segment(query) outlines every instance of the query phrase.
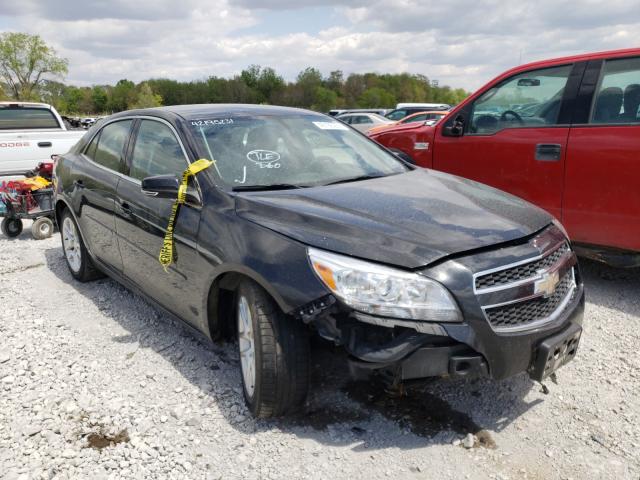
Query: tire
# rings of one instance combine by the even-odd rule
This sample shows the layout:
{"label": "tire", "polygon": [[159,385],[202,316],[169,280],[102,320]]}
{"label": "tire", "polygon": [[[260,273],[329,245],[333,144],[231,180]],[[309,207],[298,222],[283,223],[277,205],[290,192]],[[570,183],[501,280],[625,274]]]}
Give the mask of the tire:
{"label": "tire", "polygon": [[80,236],[78,227],[71,213],[66,208],[61,215],[60,230],[64,256],[71,275],[77,280],[81,282],[87,282],[104,276],[95,266],[88,253],[81,236]]}
{"label": "tire", "polygon": [[4,218],[0,225],[1,230],[4,235],[10,238],[14,238],[18,236],[22,233],[23,229],[23,223],[21,219],[15,218]]}
{"label": "tire", "polygon": [[[236,318],[243,390],[247,405],[254,416],[260,418],[276,417],[292,412],[302,404],[306,398],[309,381],[309,359],[310,351],[308,330],[301,322],[285,316],[270,296],[258,285],[250,281],[245,281],[239,287],[236,298],[237,307]],[[253,376],[250,372],[253,364]]]}
{"label": "tire", "polygon": [[54,223],[50,218],[46,217],[40,217],[33,222],[31,229],[32,236],[37,240],[45,239],[51,237],[54,231]]}

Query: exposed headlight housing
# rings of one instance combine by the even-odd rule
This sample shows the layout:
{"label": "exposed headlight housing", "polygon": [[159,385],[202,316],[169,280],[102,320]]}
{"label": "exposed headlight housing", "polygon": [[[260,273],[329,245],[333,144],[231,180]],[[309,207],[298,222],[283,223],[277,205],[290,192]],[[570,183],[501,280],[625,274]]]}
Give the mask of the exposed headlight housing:
{"label": "exposed headlight housing", "polygon": [[346,304],[358,311],[375,315],[394,318],[440,322],[461,322],[462,317],[454,299],[447,289],[439,283],[418,274],[407,272],[352,258],[315,249],[309,247],[308,255],[314,271],[325,285]]}

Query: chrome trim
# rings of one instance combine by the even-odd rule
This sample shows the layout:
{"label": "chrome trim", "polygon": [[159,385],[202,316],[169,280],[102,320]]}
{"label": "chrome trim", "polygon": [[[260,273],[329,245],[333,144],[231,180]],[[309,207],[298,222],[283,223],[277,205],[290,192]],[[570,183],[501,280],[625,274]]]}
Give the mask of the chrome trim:
{"label": "chrome trim", "polygon": [[491,292],[515,287],[521,284],[526,284],[539,277],[538,275],[506,284],[499,285],[494,287],[490,287],[479,289],[476,286],[476,280],[480,277],[521,266],[541,260],[554,252],[559,248],[561,248],[564,243],[568,243],[567,239],[563,238],[554,243],[551,247],[546,249],[539,255],[534,257],[530,257],[526,259],[479,272],[473,274],[473,290],[475,294],[491,293]]}
{"label": "chrome trim", "polygon": [[533,322],[518,326],[510,327],[495,327],[489,322],[490,325],[493,330],[498,333],[512,333],[534,329],[543,325],[550,323],[552,323],[557,320],[572,299],[577,289],[577,284],[575,280],[575,269],[571,268],[572,283],[565,297],[554,311],[548,316]]}

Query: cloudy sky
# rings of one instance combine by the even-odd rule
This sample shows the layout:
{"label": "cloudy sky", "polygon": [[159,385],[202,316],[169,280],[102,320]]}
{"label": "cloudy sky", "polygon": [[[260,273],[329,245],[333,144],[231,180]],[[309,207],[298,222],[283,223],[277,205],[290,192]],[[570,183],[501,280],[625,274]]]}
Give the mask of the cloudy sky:
{"label": "cloudy sky", "polygon": [[83,85],[112,83],[122,78],[138,81],[152,77],[166,77],[183,80],[206,78],[211,75],[231,76],[251,64],[273,67],[287,79],[293,79],[305,66],[315,66],[325,74],[340,68],[346,73],[371,71],[421,73],[444,84],[473,90],[507,68],[523,62],[583,52],[640,46],[640,11],[637,0],[547,0],[525,1],[497,0],[276,0],[218,0],[214,2],[199,0],[64,0],[19,0],[0,2],[0,31],[19,31],[39,34],[70,61],[68,82]]}

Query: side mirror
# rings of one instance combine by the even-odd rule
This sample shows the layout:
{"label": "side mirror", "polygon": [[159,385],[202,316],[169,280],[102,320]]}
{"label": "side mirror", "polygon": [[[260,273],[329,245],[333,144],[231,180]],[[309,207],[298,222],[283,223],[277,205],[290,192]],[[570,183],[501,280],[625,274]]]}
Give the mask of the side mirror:
{"label": "side mirror", "polygon": [[452,123],[444,128],[444,131],[447,136],[458,137],[463,135],[464,131],[464,118],[462,115],[458,115],[452,122]]}
{"label": "side mirror", "polygon": [[[141,192],[147,196],[162,198],[177,199],[180,181],[176,176],[170,175],[159,175],[142,179]],[[200,200],[198,195],[193,188],[188,188],[186,194],[186,202],[200,204]]]}

